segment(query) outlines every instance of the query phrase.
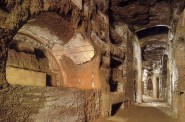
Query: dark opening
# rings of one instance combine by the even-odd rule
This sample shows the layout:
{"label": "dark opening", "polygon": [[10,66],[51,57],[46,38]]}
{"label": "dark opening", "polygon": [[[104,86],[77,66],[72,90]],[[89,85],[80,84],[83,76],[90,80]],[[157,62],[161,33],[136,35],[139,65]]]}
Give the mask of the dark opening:
{"label": "dark opening", "polygon": [[70,19],[72,15],[72,9],[71,9],[67,12],[66,17],[66,19],[69,20],[70,20]]}
{"label": "dark opening", "polygon": [[129,0],[127,1],[119,2],[117,6],[121,7],[128,6],[130,4]]}
{"label": "dark opening", "polygon": [[113,68],[118,68],[122,63],[123,65],[123,62],[115,59],[112,57],[111,56],[110,63],[110,67]]}
{"label": "dark opening", "polygon": [[139,4],[144,5],[150,4],[149,3],[149,1],[145,0],[139,0]]}
{"label": "dark opening", "polygon": [[38,49],[36,49],[34,50],[34,54],[35,54],[37,58],[45,58],[45,56],[42,50]]}
{"label": "dark opening", "polygon": [[46,78],[46,86],[52,86],[52,82],[51,84],[52,79],[50,75],[47,75]]}
{"label": "dark opening", "polygon": [[169,28],[165,26],[155,26],[157,27],[153,27],[149,28],[139,31],[136,33],[139,39],[142,38],[149,36],[161,34],[167,34],[169,30]]}
{"label": "dark opening", "polygon": [[141,48],[141,52],[142,56],[141,54],[142,60],[143,61],[147,61],[144,55],[145,53],[146,46],[145,46]]}
{"label": "dark opening", "polygon": [[117,82],[113,82],[111,79],[109,82],[110,87],[110,91],[113,92],[119,91],[118,90],[118,83]]}
{"label": "dark opening", "polygon": [[78,23],[78,27],[81,27],[82,25],[82,19],[80,19]]}
{"label": "dark opening", "polygon": [[137,96],[137,91],[136,84],[136,80],[134,80],[133,85],[133,90],[134,88],[133,95],[134,102],[136,102]]}
{"label": "dark opening", "polygon": [[[16,47],[16,43],[11,43],[9,47],[9,49],[14,49],[15,51]],[[16,49],[16,51],[17,51],[17,50]]]}
{"label": "dark opening", "polygon": [[122,101],[121,103],[114,104],[112,105],[111,116],[115,115],[121,106],[122,105]]}
{"label": "dark opening", "polygon": [[159,92],[160,88],[159,86],[160,86],[159,82],[159,78],[156,78],[157,84],[157,98],[159,98],[160,90]]}
{"label": "dark opening", "polygon": [[119,2],[117,5],[117,6],[122,7],[124,7],[134,3],[135,2],[137,2],[137,0],[126,0]]}

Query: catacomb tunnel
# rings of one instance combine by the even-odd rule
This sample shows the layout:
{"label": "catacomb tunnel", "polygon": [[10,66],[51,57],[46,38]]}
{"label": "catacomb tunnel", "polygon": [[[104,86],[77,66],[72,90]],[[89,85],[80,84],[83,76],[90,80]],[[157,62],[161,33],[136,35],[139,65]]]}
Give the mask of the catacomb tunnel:
{"label": "catacomb tunnel", "polygon": [[164,122],[185,122],[185,84],[184,80],[185,72],[185,65],[184,61],[185,53],[185,0],[0,0],[0,122],[60,122]]}

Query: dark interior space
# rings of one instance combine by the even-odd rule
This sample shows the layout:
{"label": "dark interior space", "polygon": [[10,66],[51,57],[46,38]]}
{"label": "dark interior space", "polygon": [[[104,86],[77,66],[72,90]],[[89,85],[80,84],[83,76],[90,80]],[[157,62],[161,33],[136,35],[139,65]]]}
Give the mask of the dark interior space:
{"label": "dark interior space", "polygon": [[118,104],[114,104],[112,105],[111,116],[115,115],[119,109],[121,107],[122,103],[116,103]]}
{"label": "dark interior space", "polygon": [[138,39],[139,38],[140,39],[148,36],[155,35],[163,34],[167,34],[169,30],[168,27],[164,26],[157,26],[149,28],[139,31],[140,32],[137,32]]}

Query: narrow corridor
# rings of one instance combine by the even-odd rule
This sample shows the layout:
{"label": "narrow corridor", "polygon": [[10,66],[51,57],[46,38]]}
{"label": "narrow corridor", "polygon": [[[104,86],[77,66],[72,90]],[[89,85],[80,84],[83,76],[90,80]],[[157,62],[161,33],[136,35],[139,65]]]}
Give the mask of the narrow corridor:
{"label": "narrow corridor", "polygon": [[185,122],[185,0],[0,0],[0,122]]}

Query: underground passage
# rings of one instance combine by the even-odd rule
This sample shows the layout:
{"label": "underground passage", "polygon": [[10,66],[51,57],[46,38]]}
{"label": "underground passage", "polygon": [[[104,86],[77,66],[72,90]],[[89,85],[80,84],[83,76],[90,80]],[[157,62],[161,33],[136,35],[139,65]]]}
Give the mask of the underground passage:
{"label": "underground passage", "polygon": [[185,35],[185,0],[0,0],[0,122],[104,122],[185,122]]}

